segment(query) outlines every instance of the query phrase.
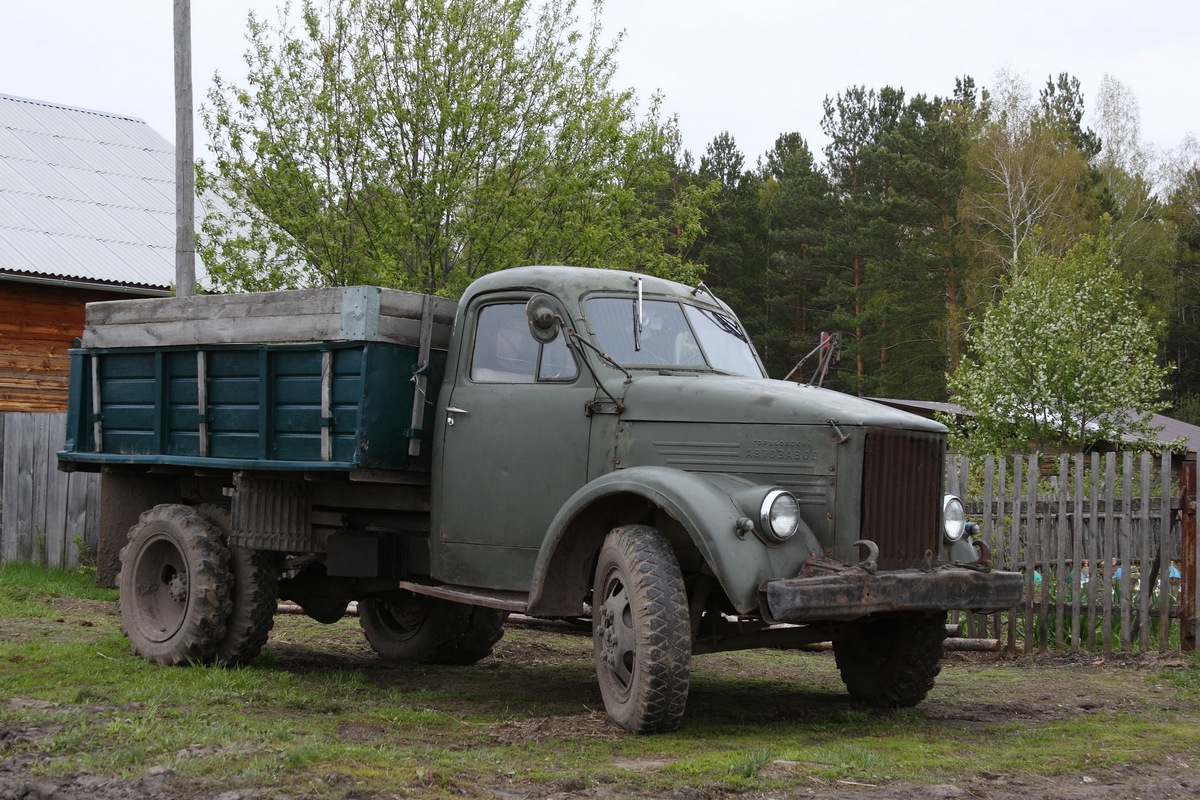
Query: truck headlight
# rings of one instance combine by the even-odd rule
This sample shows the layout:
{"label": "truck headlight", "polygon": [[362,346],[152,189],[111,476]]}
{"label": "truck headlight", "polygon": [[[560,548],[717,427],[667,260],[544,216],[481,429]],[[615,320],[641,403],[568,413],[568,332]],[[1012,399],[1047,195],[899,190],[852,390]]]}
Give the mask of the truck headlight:
{"label": "truck headlight", "polygon": [[774,489],[767,494],[762,503],[760,511],[761,529],[766,536],[774,541],[781,542],[788,540],[798,531],[800,522],[798,502],[789,491]]}
{"label": "truck headlight", "polygon": [[943,499],[943,514],[942,514],[945,538],[950,542],[956,542],[963,537],[966,527],[966,513],[961,500],[957,496],[946,494]]}

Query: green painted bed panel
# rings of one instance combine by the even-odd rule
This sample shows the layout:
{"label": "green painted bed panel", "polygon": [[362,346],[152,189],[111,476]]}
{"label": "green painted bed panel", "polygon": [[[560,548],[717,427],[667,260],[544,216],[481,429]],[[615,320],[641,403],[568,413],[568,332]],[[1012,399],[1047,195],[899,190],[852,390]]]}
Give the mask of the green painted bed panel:
{"label": "green painted bed panel", "polygon": [[[420,456],[409,455],[417,348],[378,341],[295,345],[234,345],[164,348],[72,349],[66,447],[59,458],[88,464],[133,463],[197,465],[211,464],[215,468],[320,469],[428,470],[432,443],[432,415],[445,366],[445,352],[431,352]],[[93,401],[93,357],[99,362],[101,448],[96,448]],[[328,417],[322,414],[322,370],[325,351],[330,353],[332,373],[328,383],[330,406]],[[201,419],[197,351],[204,351],[208,408]],[[322,459],[322,429],[329,427],[333,456]],[[201,422],[207,422],[208,454],[201,456]]]}

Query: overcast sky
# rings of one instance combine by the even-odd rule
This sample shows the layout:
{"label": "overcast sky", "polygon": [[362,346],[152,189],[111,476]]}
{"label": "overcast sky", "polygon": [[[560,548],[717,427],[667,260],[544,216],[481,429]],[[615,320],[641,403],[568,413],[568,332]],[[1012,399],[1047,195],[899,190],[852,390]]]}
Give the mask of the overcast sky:
{"label": "overcast sky", "polygon": [[[987,87],[1001,67],[1024,77],[1037,91],[1051,74],[1068,71],[1080,79],[1089,109],[1105,73],[1131,88],[1140,105],[1143,140],[1164,149],[1177,148],[1188,134],[1200,131],[1200,4],[1193,0],[1093,1],[1066,0],[950,1],[879,0],[812,2],[801,0],[606,0],[605,29],[614,36],[623,30],[618,83],[645,98],[660,91],[666,111],[678,115],[685,145],[698,156],[717,133],[730,131],[751,165],[783,132],[798,131],[818,150],[824,143],[819,127],[823,99],[853,85],[902,87],[910,94],[950,94],[956,76],[968,74]],[[174,141],[172,0],[50,0],[5,3],[0,30],[0,93],[142,118],[169,141]],[[249,7],[274,18],[275,0],[194,0],[191,5],[195,104],[202,103],[214,71],[244,83],[244,22]],[[196,124],[197,149],[205,147],[204,131]]]}

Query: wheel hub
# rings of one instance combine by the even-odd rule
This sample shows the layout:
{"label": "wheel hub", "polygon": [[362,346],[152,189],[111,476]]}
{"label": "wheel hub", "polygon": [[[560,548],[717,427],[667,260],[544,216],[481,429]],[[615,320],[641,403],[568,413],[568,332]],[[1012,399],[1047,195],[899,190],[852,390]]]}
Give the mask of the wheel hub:
{"label": "wheel hub", "polygon": [[599,629],[598,633],[599,659],[606,668],[613,681],[621,692],[627,692],[632,682],[636,659],[636,637],[632,624],[632,612],[626,587],[620,575],[614,575],[608,582],[604,600],[599,609]]}
{"label": "wheel hub", "polygon": [[168,593],[171,600],[177,603],[185,603],[187,599],[188,586],[186,573],[176,572],[172,575],[165,576],[164,582],[168,589]]}
{"label": "wheel hub", "polygon": [[613,626],[614,616],[610,608],[606,604],[601,610],[601,650],[604,661],[610,670],[615,669],[618,657],[617,636]]}

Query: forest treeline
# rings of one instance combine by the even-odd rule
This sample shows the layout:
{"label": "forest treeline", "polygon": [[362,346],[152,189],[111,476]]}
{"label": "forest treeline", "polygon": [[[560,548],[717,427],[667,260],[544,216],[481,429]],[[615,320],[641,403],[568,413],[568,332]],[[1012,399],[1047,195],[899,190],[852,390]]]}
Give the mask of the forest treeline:
{"label": "forest treeline", "polygon": [[[906,95],[903,89],[852,87],[826,100],[821,130],[828,143],[818,155],[798,133],[785,134],[751,167],[728,133],[714,138],[685,180],[715,181],[720,188],[691,256],[706,266],[706,283],[732,303],[751,332],[772,375],[780,378],[828,332],[840,334],[840,355],[824,384],[859,395],[947,401],[947,377],[963,359],[967,332],[998,299],[1003,286],[1035,258],[1064,256],[1084,235],[1108,235],[1112,260],[1139,290],[1136,301],[1158,337],[1160,357],[1176,365],[1168,380],[1176,413],[1198,422],[1197,393],[1200,389],[1200,173],[1185,151],[1163,157],[1140,142],[1136,101],[1117,80],[1106,78],[1089,119],[1078,79],[1065,73],[1049,77],[1036,96],[1018,79],[1001,73],[994,89],[979,88],[970,77],[959,78],[946,96]],[[811,376],[815,358],[797,372],[800,379]],[[1031,365],[1043,357],[1030,351]]]}

